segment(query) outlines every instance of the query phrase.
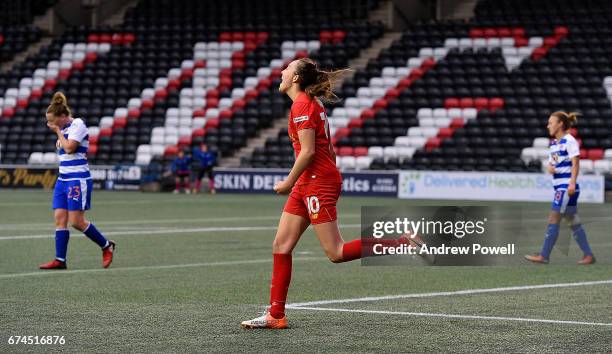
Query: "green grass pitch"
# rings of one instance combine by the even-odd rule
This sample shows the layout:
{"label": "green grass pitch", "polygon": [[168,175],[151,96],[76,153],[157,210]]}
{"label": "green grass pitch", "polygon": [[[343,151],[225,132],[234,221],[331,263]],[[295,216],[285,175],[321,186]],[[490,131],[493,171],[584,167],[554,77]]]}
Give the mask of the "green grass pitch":
{"label": "green grass pitch", "polygon": [[[579,254],[572,243],[568,261],[544,266],[533,265],[496,267],[362,267],[359,262],[332,264],[324,256],[312,231],[306,231],[295,252],[292,283],[288,303],[324,302],[286,310],[291,328],[283,331],[247,330],[240,328],[239,321],[255,317],[267,302],[271,269],[271,243],[285,198],[272,195],[181,195],[122,192],[95,192],[89,218],[118,245],[115,260],[110,269],[100,270],[101,253],[95,245],[72,229],[68,257],[69,271],[42,273],[36,267],[54,256],[51,192],[0,190],[0,352],[42,352],[62,350],[73,352],[352,352],[492,352],[503,351],[568,352],[572,351],[603,352],[612,350],[612,281],[590,285],[549,288],[527,288],[508,291],[453,293],[462,290],[612,280],[612,266],[604,264],[612,251],[610,228],[612,205],[581,205],[582,217],[600,264],[587,267],[575,266]],[[431,202],[370,198],[342,197],[339,206],[339,218],[345,239],[358,237],[361,205],[427,204]],[[514,203],[533,215],[533,246],[520,252],[537,251],[544,235],[548,203]],[[10,335],[62,335],[67,340],[65,345],[7,345]],[[329,300],[442,292],[451,293],[353,302],[325,303]]]}

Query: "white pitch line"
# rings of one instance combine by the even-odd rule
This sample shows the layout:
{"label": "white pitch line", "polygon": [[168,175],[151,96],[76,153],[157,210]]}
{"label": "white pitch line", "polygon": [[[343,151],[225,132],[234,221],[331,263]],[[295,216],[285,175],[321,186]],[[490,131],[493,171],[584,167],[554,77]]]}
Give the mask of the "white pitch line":
{"label": "white pitch line", "polygon": [[[0,279],[8,279],[35,276],[68,275],[72,274],[89,273],[108,272],[125,271],[142,270],[186,268],[201,267],[227,266],[236,265],[250,264],[271,263],[273,258],[267,258],[265,259],[243,260],[197,263],[179,264],[169,265],[147,266],[123,267],[103,269],[102,268],[92,269],[62,270],[41,271],[24,273],[0,274]],[[309,261],[322,260],[327,258],[321,257],[299,257],[297,258],[293,258],[294,261]]]}
{"label": "white pitch line", "polygon": [[421,298],[477,294],[527,290],[572,287],[595,285],[605,285],[612,284],[612,279],[608,280],[594,281],[589,281],[569,283],[560,283],[533,285],[505,287],[477,289],[470,289],[454,291],[441,292],[419,293],[394,295],[373,297],[351,298],[346,299],[326,300],[288,304],[287,308],[297,308],[311,306],[335,304],[361,302],[365,302],[411,298]]}
{"label": "white pitch line", "polygon": [[[153,230],[118,231],[105,232],[104,236],[129,235],[141,235],[164,234],[187,233],[200,233],[246,231],[263,231],[276,230],[279,226],[245,226],[243,227],[214,227],[192,228],[180,228],[182,229],[175,228],[173,229],[169,228]],[[0,241],[9,240],[34,239],[39,239],[52,238],[55,236],[51,233],[46,234],[36,235],[22,235],[4,236],[0,237]],[[344,225],[340,225],[341,228],[358,228],[362,226],[359,224],[348,224]]]}
{"label": "white pitch line", "polygon": [[580,325],[603,326],[612,326],[612,323],[589,322],[581,321],[554,320],[529,318],[513,317],[482,316],[476,315],[459,315],[455,314],[433,313],[411,312],[394,311],[372,310],[349,309],[339,308],[306,307],[305,307],[292,307],[292,309],[299,310],[325,311],[376,314],[399,315],[410,316],[433,317],[482,320],[507,321],[532,322],[539,323],[564,324]]}
{"label": "white pitch line", "polygon": [[[120,225],[143,224],[156,224],[173,223],[196,222],[213,222],[236,221],[272,220],[279,220],[280,216],[276,215],[273,216],[268,215],[264,216],[256,216],[234,217],[195,218],[175,219],[147,219],[104,221],[96,220],[95,225]],[[3,229],[22,230],[39,227],[44,228],[53,227],[53,222],[39,223],[27,223],[5,224],[0,225]],[[344,214],[340,216],[343,218],[360,217],[360,214]]]}

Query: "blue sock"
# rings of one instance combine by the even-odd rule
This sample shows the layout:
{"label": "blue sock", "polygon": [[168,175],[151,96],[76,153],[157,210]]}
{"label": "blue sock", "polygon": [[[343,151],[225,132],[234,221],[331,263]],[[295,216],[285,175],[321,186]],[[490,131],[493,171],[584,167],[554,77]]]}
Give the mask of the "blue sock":
{"label": "blue sock", "polygon": [[586,237],[586,234],[581,224],[577,225],[572,226],[572,230],[573,232],[572,234],[574,238],[583,252],[585,256],[591,256],[593,255],[590,247]]}
{"label": "blue sock", "polygon": [[549,259],[552,250],[555,244],[559,234],[559,224],[548,224],[547,230],[541,252],[540,253],[544,258]]}
{"label": "blue sock", "polygon": [[69,238],[69,230],[65,229],[57,229],[55,232],[56,257],[56,259],[64,262],[66,261],[67,249]]}
{"label": "blue sock", "polygon": [[97,244],[102,248],[106,248],[109,244],[107,240],[102,234],[94,225],[93,223],[90,223],[88,227],[83,232],[86,236]]}

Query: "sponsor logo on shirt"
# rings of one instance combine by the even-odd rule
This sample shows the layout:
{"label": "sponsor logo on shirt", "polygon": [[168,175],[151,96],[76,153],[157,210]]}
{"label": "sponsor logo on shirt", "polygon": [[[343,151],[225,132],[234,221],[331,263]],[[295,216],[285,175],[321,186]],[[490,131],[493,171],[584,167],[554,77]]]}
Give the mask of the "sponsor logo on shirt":
{"label": "sponsor logo on shirt", "polygon": [[306,115],[302,116],[301,116],[293,118],[294,123],[298,123],[301,122],[306,121],[310,118]]}

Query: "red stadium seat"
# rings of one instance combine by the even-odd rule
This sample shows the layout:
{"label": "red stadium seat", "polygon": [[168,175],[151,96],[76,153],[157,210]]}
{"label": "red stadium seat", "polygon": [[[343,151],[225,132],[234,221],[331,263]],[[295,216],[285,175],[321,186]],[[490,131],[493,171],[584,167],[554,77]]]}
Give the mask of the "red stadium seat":
{"label": "red stadium seat", "polygon": [[374,110],[370,109],[366,109],[362,112],[361,117],[363,119],[370,119],[374,118],[376,113]]}
{"label": "red stadium seat", "polygon": [[498,36],[501,37],[512,37],[512,33],[511,29],[506,27],[501,27],[503,28],[498,28]]}
{"label": "red stadium seat", "polygon": [[127,123],[127,119],[125,118],[115,118],[113,122],[113,129],[126,127]]}
{"label": "red stadium seat", "polygon": [[471,38],[479,38],[484,37],[484,33],[482,29],[476,28],[472,28],[471,30],[470,28],[469,34]]}
{"label": "red stadium seat", "polygon": [[339,147],[337,155],[340,156],[353,156],[353,152],[354,152],[352,147]]}
{"label": "red stadium seat", "polygon": [[471,108],[475,106],[474,101],[472,98],[461,98],[459,102],[460,109],[461,108]]}
{"label": "red stadium seat", "polygon": [[231,119],[232,115],[232,111],[230,110],[224,109],[226,110],[222,110],[219,114],[219,119]]}
{"label": "red stadium seat", "polygon": [[483,31],[483,36],[486,38],[498,37],[498,33],[496,29],[494,28],[485,28]]}
{"label": "red stadium seat", "polygon": [[206,129],[211,128],[218,128],[219,122],[220,121],[216,118],[214,118],[206,121],[205,127]]}
{"label": "red stadium seat", "polygon": [[557,45],[559,41],[559,39],[555,37],[546,37],[544,40],[543,46],[549,49]]}
{"label": "red stadium seat", "polygon": [[[432,58],[428,58],[424,60],[423,60],[420,67],[423,70],[427,70],[431,68],[435,65],[435,60]],[[417,70],[416,68],[415,70]]]}
{"label": "red stadium seat", "polygon": [[515,47],[522,47],[527,46],[529,41],[527,38],[523,37],[515,36],[514,39],[515,43]]}
{"label": "red stadium seat", "polygon": [[133,108],[128,110],[128,118],[137,118],[139,117],[141,113],[140,109],[136,108]]}
{"label": "red stadium seat", "polygon": [[444,106],[446,109],[455,108],[459,108],[460,106],[459,99],[455,98],[447,98],[445,101]]}
{"label": "red stadium seat", "polygon": [[587,153],[587,158],[591,160],[599,160],[603,159],[604,155],[604,149],[601,149],[598,148],[594,149],[589,149]]}
{"label": "red stadium seat", "polygon": [[587,150],[583,149],[580,149],[580,159],[587,159],[588,155],[588,154]]}
{"label": "red stadium seat", "polygon": [[28,99],[26,98],[21,98],[17,100],[17,108],[22,108],[22,109],[27,107],[28,103]]}
{"label": "red stadium seat", "polygon": [[257,97],[259,94],[257,90],[252,89],[245,92],[245,98],[248,102],[249,101]]}
{"label": "red stadium seat", "polygon": [[154,106],[154,101],[150,99],[142,99],[141,103],[141,107],[143,110],[153,108]]}
{"label": "red stadium seat", "polygon": [[180,137],[178,142],[178,146],[182,148],[190,146],[192,141],[192,137],[190,136],[182,136],[184,137]]}
{"label": "red stadium seat", "polygon": [[425,145],[426,150],[429,151],[439,147],[441,143],[441,139],[437,137],[432,137],[428,139]]}
{"label": "red stadium seat", "polygon": [[335,134],[335,138],[340,138],[348,136],[350,133],[350,129],[345,127],[346,128],[339,128],[337,129]]}
{"label": "red stadium seat", "polygon": [[239,99],[235,100],[232,106],[232,110],[237,109],[241,109],[245,107],[246,105],[246,101],[242,99]]}
{"label": "red stadium seat", "polygon": [[556,37],[559,38],[567,36],[569,32],[568,28],[564,26],[557,26],[559,27],[555,27],[554,32]]}
{"label": "red stadium seat", "polygon": [[167,156],[172,156],[177,155],[177,154],[179,150],[177,146],[167,146],[164,152],[164,156],[169,157]]}
{"label": "red stadium seat", "polygon": [[577,128],[574,127],[569,129],[571,130],[569,131],[570,135],[571,135],[576,138],[578,137],[578,132]]}
{"label": "red stadium seat", "polygon": [[448,138],[452,136],[453,132],[453,129],[451,128],[440,128],[438,135],[439,138],[442,139]]}
{"label": "red stadium seat", "polygon": [[203,128],[199,128],[192,131],[192,137],[203,137],[205,134],[205,129]]}
{"label": "red stadium seat", "polygon": [[231,33],[227,32],[222,32],[219,37],[219,41],[223,42],[227,42],[231,41],[232,37]]}
{"label": "red stadium seat", "polygon": [[353,155],[357,157],[362,156],[367,156],[368,154],[368,147],[355,147],[353,153]]}
{"label": "red stadium seat", "polygon": [[328,43],[332,41],[332,32],[328,31],[321,31],[320,34],[319,41],[322,43],[320,44]]}
{"label": "red stadium seat", "polygon": [[451,121],[450,128],[457,129],[463,127],[465,123],[463,119],[461,118],[453,118]]}
{"label": "red stadium seat", "polygon": [[376,100],[373,105],[374,110],[378,110],[386,108],[388,104],[388,102],[386,99],[382,98],[377,100]]}
{"label": "red stadium seat", "polygon": [[503,108],[504,104],[504,102],[503,98],[495,97],[496,98],[491,98],[489,101],[489,107],[488,109],[493,112],[494,112],[499,109]]}
{"label": "red stadium seat", "polygon": [[110,128],[102,128],[104,129],[100,129],[99,136],[100,137],[104,137],[104,136],[108,137],[112,135],[112,129]]}
{"label": "red stadium seat", "polygon": [[423,76],[424,72],[423,70],[419,68],[415,68],[410,72],[409,77],[412,81],[418,80],[419,79]]}
{"label": "red stadium seat", "polygon": [[396,98],[400,96],[401,92],[400,89],[394,88],[390,88],[385,94],[384,98],[387,100],[391,100]]}
{"label": "red stadium seat", "polygon": [[92,144],[91,141],[91,136],[90,138],[90,144],[87,150],[87,154],[90,155],[96,155],[98,150],[98,145],[96,144]]}
{"label": "red stadium seat", "polygon": [[15,112],[14,108],[10,107],[7,107],[2,110],[2,116],[5,117],[11,117],[13,116]]}
{"label": "red stadium seat", "polygon": [[[489,99],[480,97],[474,100],[474,107],[478,110],[488,109],[489,105]],[[463,107],[463,106],[461,107],[466,108],[468,107]]]}
{"label": "red stadium seat", "polygon": [[532,53],[532,56],[531,56],[533,60],[538,60],[544,57],[548,51],[546,47],[538,47],[540,48],[536,48]]}
{"label": "red stadium seat", "polygon": [[333,32],[332,37],[332,42],[335,44],[337,44],[343,41],[346,36],[346,32],[341,30],[337,30]]}
{"label": "red stadium seat", "polygon": [[359,118],[355,118],[351,120],[350,121],[348,125],[349,128],[353,128],[360,127],[363,125],[363,120]]}
{"label": "red stadium seat", "polygon": [[129,44],[134,42],[135,40],[136,39],[134,34],[132,33],[125,33],[123,36],[123,44]]}
{"label": "red stadium seat", "polygon": [[157,100],[163,100],[168,96],[168,92],[166,88],[160,88],[155,91],[155,96],[153,97]]}
{"label": "red stadium seat", "polygon": [[525,37],[526,35],[525,29],[521,27],[516,27],[518,28],[514,28],[510,31],[512,31],[512,36],[515,37]]}
{"label": "red stadium seat", "polygon": [[206,112],[204,108],[198,108],[193,111],[192,117],[204,117]]}

